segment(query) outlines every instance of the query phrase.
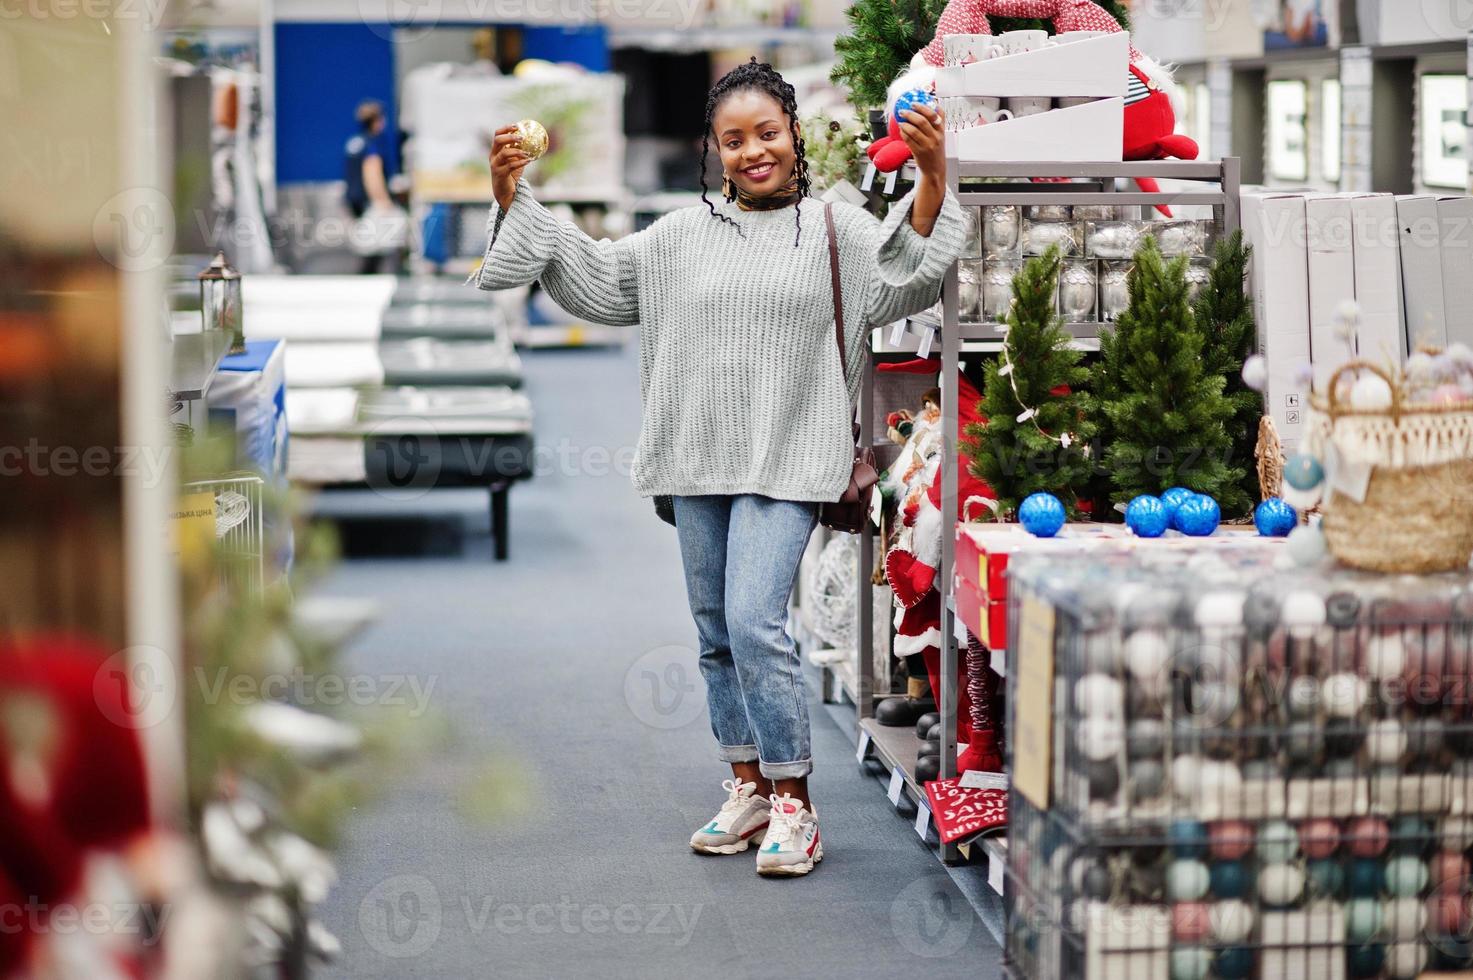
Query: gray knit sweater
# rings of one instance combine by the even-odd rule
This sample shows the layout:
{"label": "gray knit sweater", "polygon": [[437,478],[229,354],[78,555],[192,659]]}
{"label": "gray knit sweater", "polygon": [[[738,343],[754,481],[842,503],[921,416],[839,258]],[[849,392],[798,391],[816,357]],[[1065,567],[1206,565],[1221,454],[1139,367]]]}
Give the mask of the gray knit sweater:
{"label": "gray knit sweater", "polygon": [[964,220],[956,198],[948,192],[931,236],[922,238],[908,224],[913,193],[895,204],[883,223],[859,207],[834,203],[847,340],[848,378],[840,378],[822,201],[806,198],[801,205],[801,234],[796,246],[793,208],[746,212],[721,199],[716,205],[741,231],[697,205],[666,214],[649,228],[616,241],[594,241],[571,224],[558,221],[537,202],[523,179],[508,210],[493,206],[488,224],[488,246],[476,281],[480,288],[494,291],[539,280],[549,296],[571,315],[607,325],[642,325],[640,375],[644,414],[631,480],[642,495],[757,494],[790,501],[832,501],[846,488],[852,465],[852,420],[869,330],[930,307],[938,298],[942,277],[963,248]]}

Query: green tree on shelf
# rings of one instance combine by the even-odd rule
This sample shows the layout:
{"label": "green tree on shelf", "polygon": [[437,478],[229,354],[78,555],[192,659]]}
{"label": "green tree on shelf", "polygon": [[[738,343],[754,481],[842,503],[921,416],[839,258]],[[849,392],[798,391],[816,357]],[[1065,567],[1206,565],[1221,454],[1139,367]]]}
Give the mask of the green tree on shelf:
{"label": "green tree on shelf", "polygon": [[1056,301],[1061,258],[1056,246],[1043,256],[1028,261],[1015,278],[1003,355],[986,366],[980,415],[988,421],[967,426],[962,447],[969,457],[971,473],[987,482],[997,496],[999,515],[1013,514],[1022,500],[1034,492],[1050,492],[1073,510],[1080,490],[1086,485],[1092,468],[1084,450],[1093,434],[1086,395],[1079,390],[1089,380],[1089,372],[1058,317]]}
{"label": "green tree on shelf", "polygon": [[1233,407],[1233,413],[1227,423],[1232,445],[1231,463],[1244,471],[1242,486],[1246,505],[1256,499],[1259,489],[1254,459],[1259,423],[1264,410],[1262,395],[1248,387],[1242,378],[1243,363],[1255,352],[1256,327],[1251,300],[1244,289],[1251,252],[1239,231],[1217,244],[1210,279],[1198,297],[1194,310],[1196,322],[1204,337],[1204,365],[1207,373],[1225,378],[1225,394]]}
{"label": "green tree on shelf", "polygon": [[1216,497],[1226,514],[1242,512],[1249,502],[1243,488],[1244,470],[1231,465],[1233,440],[1227,427],[1234,416],[1234,402],[1225,394],[1225,377],[1209,370],[1204,357],[1204,337],[1190,308],[1185,256],[1166,263],[1154,239],[1149,236],[1136,255],[1129,281],[1130,303],[1113,330],[1102,331],[1100,358],[1094,369],[1095,394],[1106,447],[1103,462],[1115,502],[1125,502],[1140,494],[1157,494],[1176,485]]}
{"label": "green tree on shelf", "polygon": [[947,0],[856,0],[845,13],[851,28],[850,34],[838,37],[835,42],[835,65],[831,73],[833,82],[848,86],[854,106],[862,108],[881,107],[885,103],[887,85],[907,68],[913,55],[932,40],[939,17]]}

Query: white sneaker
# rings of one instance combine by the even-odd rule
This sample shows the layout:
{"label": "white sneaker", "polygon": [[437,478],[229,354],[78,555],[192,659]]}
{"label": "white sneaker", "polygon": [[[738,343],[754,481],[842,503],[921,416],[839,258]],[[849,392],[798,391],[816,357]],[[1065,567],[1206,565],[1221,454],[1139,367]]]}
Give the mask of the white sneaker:
{"label": "white sneaker", "polygon": [[757,872],[762,875],[791,876],[808,874],[823,857],[823,850],[816,814],[787,794],[773,798],[764,846],[759,849],[757,856]]}
{"label": "white sneaker", "polygon": [[735,854],[746,850],[751,843],[761,843],[768,826],[770,803],[767,798],[756,793],[756,782],[739,783],[734,779],[727,779],[721,784],[730,794],[714,818],[691,837],[690,847],[697,852],[711,854]]}

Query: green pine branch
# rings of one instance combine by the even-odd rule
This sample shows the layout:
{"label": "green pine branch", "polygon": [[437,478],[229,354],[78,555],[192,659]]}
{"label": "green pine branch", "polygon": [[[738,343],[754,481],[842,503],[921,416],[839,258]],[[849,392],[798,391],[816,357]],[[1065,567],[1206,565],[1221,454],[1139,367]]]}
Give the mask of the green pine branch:
{"label": "green pine branch", "polygon": [[1259,424],[1264,409],[1262,395],[1248,387],[1241,378],[1244,361],[1256,350],[1256,325],[1251,300],[1244,289],[1252,249],[1244,243],[1240,230],[1217,244],[1209,281],[1203,288],[1194,310],[1195,319],[1204,337],[1204,364],[1207,372],[1225,378],[1225,394],[1234,408],[1228,426],[1232,441],[1232,464],[1244,470],[1242,488],[1248,501],[1256,500],[1259,490],[1254,454]]}
{"label": "green pine branch", "polygon": [[1102,331],[1100,358],[1093,371],[1099,422],[1106,439],[1103,461],[1113,501],[1122,502],[1144,493],[1157,494],[1175,485],[1214,496],[1228,514],[1244,512],[1250,502],[1243,489],[1244,471],[1234,458],[1234,440],[1231,430],[1237,407],[1226,391],[1226,378],[1206,363],[1204,337],[1190,308],[1185,256],[1167,263],[1151,236],[1137,253],[1129,282],[1130,304],[1112,330]]}
{"label": "green pine branch", "polygon": [[[987,364],[979,413],[987,421],[967,426],[962,449],[969,456],[971,473],[987,482],[998,498],[1000,514],[1013,514],[1022,500],[1034,492],[1052,492],[1076,512],[1080,488],[1086,485],[1092,466],[1084,451],[1093,433],[1087,396],[1081,390],[1090,376],[1057,313],[1057,291],[1061,260],[1057,247],[1043,256],[1028,261],[1014,279],[1006,342],[1011,375],[1004,375],[1002,359]],[[1018,420],[1028,408],[1035,412],[1033,419]],[[1073,441],[1067,448],[1058,441],[1067,433]],[[1070,389],[1067,394],[1054,394],[1061,386]]]}

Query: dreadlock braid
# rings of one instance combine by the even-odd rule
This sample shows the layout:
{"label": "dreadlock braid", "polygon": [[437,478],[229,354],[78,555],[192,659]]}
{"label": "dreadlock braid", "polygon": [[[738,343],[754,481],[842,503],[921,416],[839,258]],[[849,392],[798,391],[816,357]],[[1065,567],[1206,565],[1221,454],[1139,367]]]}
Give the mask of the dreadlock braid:
{"label": "dreadlock braid", "polygon": [[799,134],[795,90],[769,63],[759,63],[754,56],[748,63],[740,65],[719,79],[709,92],[706,107],[700,161],[701,198],[714,217],[740,228],[730,217],[717,212],[713,204],[707,197],[706,177],[710,135],[713,127],[715,111],[728,96],[739,91],[752,90],[768,95],[778,102],[787,117],[796,155],[794,171],[800,199],[795,206],[795,248],[801,233],[801,200],[809,194],[810,183],[805,141]]}

